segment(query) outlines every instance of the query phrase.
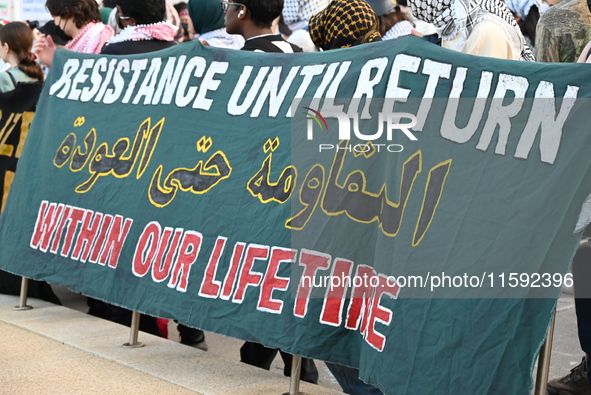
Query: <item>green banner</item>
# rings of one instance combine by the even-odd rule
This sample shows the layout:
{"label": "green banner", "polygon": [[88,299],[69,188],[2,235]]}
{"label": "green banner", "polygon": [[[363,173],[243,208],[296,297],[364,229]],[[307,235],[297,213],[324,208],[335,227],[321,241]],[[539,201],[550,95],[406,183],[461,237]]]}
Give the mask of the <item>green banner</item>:
{"label": "green banner", "polygon": [[547,329],[561,284],[573,281],[566,273],[581,234],[575,230],[582,204],[591,192],[591,157],[583,148],[591,145],[586,118],[591,88],[587,65],[549,65],[481,58],[448,51],[414,37],[313,54],[266,54],[224,50],[188,43],[160,52],[122,57],[96,56],[57,51],[0,225],[0,269],[62,285],[84,294],[138,311],[297,354],[360,368],[360,377],[389,393],[530,393],[532,365]]}

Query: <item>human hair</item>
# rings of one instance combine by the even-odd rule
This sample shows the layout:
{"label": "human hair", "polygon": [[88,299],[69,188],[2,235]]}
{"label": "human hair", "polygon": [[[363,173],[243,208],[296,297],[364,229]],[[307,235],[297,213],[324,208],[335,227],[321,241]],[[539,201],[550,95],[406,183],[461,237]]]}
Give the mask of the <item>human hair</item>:
{"label": "human hair", "polygon": [[174,7],[179,14],[184,10],[187,9],[187,3],[185,2],[175,3]]}
{"label": "human hair", "polygon": [[266,28],[271,27],[273,21],[280,16],[283,9],[284,1],[282,0],[238,0],[237,2],[245,5],[249,12],[251,19],[255,25]]}
{"label": "human hair", "polygon": [[122,13],[126,16],[135,19],[136,23],[144,25],[149,24],[158,23],[166,20],[166,4],[165,0],[116,0],[116,4],[120,7]]}
{"label": "human hair", "polygon": [[52,16],[58,16],[63,19],[73,18],[77,28],[80,29],[90,22],[101,22],[102,20],[100,12],[96,0],[46,0],[46,7]]}
{"label": "human hair", "polygon": [[383,36],[396,24],[402,21],[408,21],[414,24],[411,18],[408,14],[403,12],[397,7],[396,11],[383,15],[378,16],[379,24],[379,33]]}
{"label": "human hair", "polygon": [[116,3],[115,0],[103,0],[102,2],[102,6],[108,8],[114,8],[116,7]]}
{"label": "human hair", "polygon": [[34,55],[30,52],[33,42],[33,35],[31,29],[25,23],[19,22],[10,22],[0,28],[0,42],[2,45],[7,44],[10,50],[15,53],[19,61],[17,67],[29,77],[42,81],[44,80],[44,75],[40,66],[35,60]]}

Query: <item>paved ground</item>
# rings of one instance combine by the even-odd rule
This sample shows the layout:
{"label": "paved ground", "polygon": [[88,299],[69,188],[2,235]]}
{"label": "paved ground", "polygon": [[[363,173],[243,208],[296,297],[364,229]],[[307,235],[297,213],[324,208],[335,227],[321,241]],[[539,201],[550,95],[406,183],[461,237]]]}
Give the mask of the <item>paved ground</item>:
{"label": "paved ground", "polygon": [[[125,349],[120,346],[129,339],[129,328],[107,321],[93,317],[79,311],[37,300],[30,300],[29,304],[36,308],[22,312],[13,311],[12,306],[18,303],[18,297],[0,295],[0,377],[0,394],[14,395],[29,394],[169,394],[240,395],[281,394],[289,391],[289,378],[275,372],[256,368],[210,352],[206,352],[155,336],[141,333],[140,340],[145,343],[145,348]],[[310,395],[336,394],[340,391],[301,382],[301,390]]]}
{"label": "paved ground", "polygon": [[[239,361],[239,350],[244,341],[208,332],[206,332],[206,341],[208,348],[208,352],[218,355],[233,361]],[[61,287],[53,286],[54,290],[64,305],[73,309],[83,312],[88,312],[85,298],[73,293],[66,289]],[[315,361],[319,371],[319,385],[336,390],[341,391],[340,387],[326,366],[322,361]],[[281,375],[283,374],[283,362],[278,355],[271,367],[271,371]],[[175,341],[179,342],[178,332],[174,323],[170,321],[169,326],[169,339]]]}
{"label": "paved ground", "polygon": [[[242,341],[207,332],[206,338],[209,349],[207,353],[179,344],[175,324],[169,324],[170,341],[141,333],[139,338],[149,346],[135,350],[124,350],[119,346],[128,339],[130,329],[83,314],[87,311],[84,297],[56,287],[56,291],[66,308],[34,300],[35,309],[27,312],[14,312],[11,307],[18,302],[18,298],[0,295],[0,356],[2,363],[0,370],[0,394],[52,393],[151,394],[183,394],[187,393],[220,394],[280,394],[289,390],[289,380],[282,375],[283,364],[278,357],[269,372],[239,363],[239,351]],[[553,345],[550,373],[551,378],[564,375],[580,362],[581,354],[576,333],[576,320],[572,295],[565,294],[559,299]],[[320,387],[302,383],[302,390],[309,394],[336,393],[339,387],[322,362],[318,362],[320,373]]]}

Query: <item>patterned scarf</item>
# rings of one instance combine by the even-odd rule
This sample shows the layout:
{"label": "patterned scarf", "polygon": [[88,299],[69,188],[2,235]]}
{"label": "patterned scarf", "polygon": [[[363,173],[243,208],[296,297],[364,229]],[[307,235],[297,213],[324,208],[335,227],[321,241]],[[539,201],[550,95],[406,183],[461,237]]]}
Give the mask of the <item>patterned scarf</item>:
{"label": "patterned scarf", "polygon": [[398,38],[404,36],[411,35],[413,27],[412,23],[406,20],[404,20],[397,23],[389,30],[382,36],[383,40],[388,40]]}
{"label": "patterned scarf", "polygon": [[176,31],[176,27],[168,22],[160,22],[155,24],[128,26],[124,29],[116,36],[110,40],[107,44],[108,45],[121,42],[128,41],[153,40],[152,39],[169,42],[174,41]]}
{"label": "patterned scarf", "polygon": [[477,22],[486,18],[486,14],[491,14],[499,17],[509,24],[520,38],[521,43],[520,48],[517,48],[521,55],[521,60],[531,61],[535,60],[532,52],[525,42],[518,26],[513,16],[507,6],[501,0],[409,0],[409,4],[414,15],[419,19],[435,25],[443,40],[451,40],[458,34],[468,37]]}
{"label": "patterned scarf", "polygon": [[285,0],[282,14],[285,23],[290,27],[296,23],[302,21],[309,21],[310,18],[324,9],[330,4],[330,0]]}
{"label": "patterned scarf", "polygon": [[96,54],[100,53],[104,45],[113,37],[114,33],[113,29],[111,27],[100,22],[91,22],[86,25],[83,28],[72,40],[67,43],[65,47],[73,51],[81,53],[89,53]]}
{"label": "patterned scarf", "polygon": [[370,6],[363,0],[334,0],[325,10],[315,15],[310,19],[309,26],[309,33],[315,45],[325,50],[348,47],[367,42],[380,41],[381,37],[377,30],[378,26],[378,20],[376,15]]}

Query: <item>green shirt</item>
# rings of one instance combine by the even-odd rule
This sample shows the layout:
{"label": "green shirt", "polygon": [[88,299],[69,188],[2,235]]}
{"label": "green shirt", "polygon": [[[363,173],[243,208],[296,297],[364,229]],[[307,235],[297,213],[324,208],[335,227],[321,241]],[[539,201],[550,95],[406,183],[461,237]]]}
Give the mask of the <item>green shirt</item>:
{"label": "green shirt", "polygon": [[23,82],[37,82],[38,80],[27,75],[21,70],[15,67],[5,72],[0,72],[0,92],[2,93],[10,91],[15,89],[15,85],[10,76],[9,73],[13,76],[16,83]]}

